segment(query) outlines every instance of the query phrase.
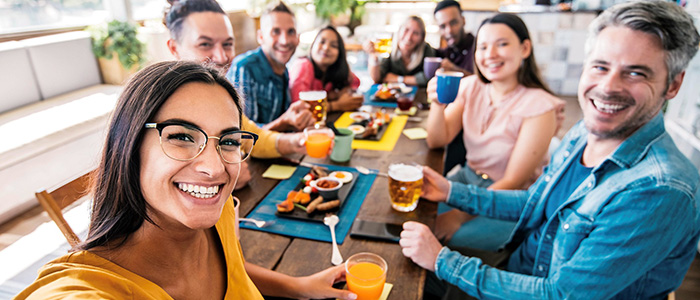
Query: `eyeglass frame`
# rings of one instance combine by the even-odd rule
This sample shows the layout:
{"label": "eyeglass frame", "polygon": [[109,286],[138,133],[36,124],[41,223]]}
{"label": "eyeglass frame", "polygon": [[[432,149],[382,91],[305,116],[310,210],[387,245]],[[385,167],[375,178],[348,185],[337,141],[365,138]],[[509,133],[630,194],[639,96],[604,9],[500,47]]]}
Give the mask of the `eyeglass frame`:
{"label": "eyeglass frame", "polygon": [[[225,159],[221,151],[220,145],[217,142],[216,149],[223,162],[230,164],[240,164],[250,157],[253,149],[259,137],[256,133],[243,130],[235,130],[222,133],[220,136],[210,136],[202,129],[195,125],[184,122],[172,121],[167,121],[165,122],[157,123],[153,122],[145,123],[144,126],[145,129],[157,129],[159,134],[159,141],[161,149],[166,156],[177,161],[191,161],[197,158],[205,149],[208,143],[209,139],[213,138],[220,141],[220,137],[225,135],[239,133],[243,133],[251,135],[253,138],[253,144],[250,149],[250,153],[238,162],[230,162]],[[199,146],[200,148],[198,153],[193,157],[189,159],[181,159],[170,156],[164,149],[162,141],[162,129],[172,125],[177,125],[197,130],[204,134],[206,141],[204,144]]]}

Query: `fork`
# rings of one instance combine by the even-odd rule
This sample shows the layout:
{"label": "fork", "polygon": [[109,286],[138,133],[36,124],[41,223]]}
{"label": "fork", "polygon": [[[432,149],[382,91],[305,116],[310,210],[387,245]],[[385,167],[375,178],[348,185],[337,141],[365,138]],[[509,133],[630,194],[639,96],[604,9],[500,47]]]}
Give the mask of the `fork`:
{"label": "fork", "polygon": [[270,222],[262,220],[260,220],[249,218],[239,218],[239,221],[242,222],[248,222],[253,223],[256,227],[261,228],[269,225],[273,223],[270,220]]}

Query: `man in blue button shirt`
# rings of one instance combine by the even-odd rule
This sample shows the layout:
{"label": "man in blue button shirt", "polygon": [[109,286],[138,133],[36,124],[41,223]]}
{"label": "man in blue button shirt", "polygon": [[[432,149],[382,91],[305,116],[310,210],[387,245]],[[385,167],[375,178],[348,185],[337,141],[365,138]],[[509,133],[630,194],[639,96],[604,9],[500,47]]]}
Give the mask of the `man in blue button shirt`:
{"label": "man in blue button shirt", "polygon": [[441,246],[427,226],[414,222],[405,222],[400,242],[403,254],[422,267],[435,272],[436,277],[477,298],[506,299],[662,299],[679,286],[694,257],[700,233],[699,171],[681,154],[665,130],[661,110],[665,102],[678,94],[688,63],[697,52],[700,38],[690,15],[673,3],[658,1],[643,1],[617,5],[605,11],[591,23],[586,48],[586,59],[577,94],[584,118],[570,130],[552,157],[550,164],[535,184],[525,191],[494,191],[448,181],[432,170],[425,168],[423,198],[444,202],[469,213],[518,222],[506,250],[515,248],[504,270],[485,265],[480,258],[465,255]]}
{"label": "man in blue button shirt", "polygon": [[289,89],[289,76],[286,65],[294,53],[299,41],[295,25],[294,15],[284,3],[280,2],[264,11],[260,19],[260,28],[257,34],[257,39],[261,46],[235,58],[226,76],[244,96],[245,100],[244,112],[248,118],[261,125],[267,130],[284,131],[299,131],[313,124],[314,120],[307,104],[302,101],[291,103],[291,97]]}

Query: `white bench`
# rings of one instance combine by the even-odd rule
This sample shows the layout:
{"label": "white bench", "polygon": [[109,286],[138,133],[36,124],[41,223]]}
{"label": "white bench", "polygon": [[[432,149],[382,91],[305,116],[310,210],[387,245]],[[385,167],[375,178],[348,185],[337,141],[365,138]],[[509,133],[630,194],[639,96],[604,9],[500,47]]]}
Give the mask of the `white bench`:
{"label": "white bench", "polygon": [[97,61],[91,49],[90,36],[85,32],[73,32],[19,41],[0,43],[0,114],[0,183],[0,196],[0,224],[38,204],[33,194],[38,189],[54,185],[77,174],[95,167],[104,139],[104,130],[122,87],[102,84]]}

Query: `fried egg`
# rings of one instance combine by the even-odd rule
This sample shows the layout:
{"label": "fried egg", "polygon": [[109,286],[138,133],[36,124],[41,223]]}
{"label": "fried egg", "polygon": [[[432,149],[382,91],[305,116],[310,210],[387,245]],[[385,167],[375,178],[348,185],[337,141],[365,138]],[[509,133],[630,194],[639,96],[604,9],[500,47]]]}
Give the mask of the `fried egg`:
{"label": "fried egg", "polygon": [[353,179],[353,174],[349,172],[345,171],[334,171],[329,174],[329,177],[333,177],[338,179],[342,182],[344,183],[348,183],[352,181]]}
{"label": "fried egg", "polygon": [[356,135],[361,135],[363,132],[364,134],[365,128],[361,125],[351,125],[346,128],[350,130]]}

